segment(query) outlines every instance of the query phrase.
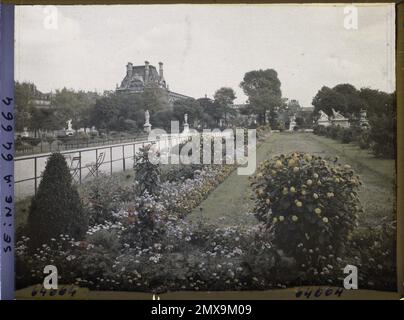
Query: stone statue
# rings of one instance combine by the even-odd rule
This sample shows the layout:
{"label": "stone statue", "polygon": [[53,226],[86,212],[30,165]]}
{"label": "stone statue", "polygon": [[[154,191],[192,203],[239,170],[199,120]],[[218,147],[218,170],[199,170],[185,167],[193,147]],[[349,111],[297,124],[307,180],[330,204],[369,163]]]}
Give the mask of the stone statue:
{"label": "stone statue", "polygon": [[339,112],[334,110],[334,108],[332,108],[333,116],[334,119],[345,119],[345,117]]}
{"label": "stone statue", "polygon": [[369,121],[367,119],[367,113],[365,109],[361,109],[360,112],[360,117],[359,122],[361,127],[364,128],[369,128]]}
{"label": "stone statue", "polygon": [[320,113],[320,117],[319,120],[326,121],[330,120],[329,119],[328,115],[323,111],[321,110],[318,112]]}
{"label": "stone statue", "polygon": [[148,110],[146,110],[145,113],[145,118],[144,131],[145,131],[149,133],[151,132],[151,127],[152,127],[150,123],[150,115]]}
{"label": "stone statue", "polygon": [[74,130],[72,128],[72,119],[70,119],[65,123],[67,123],[67,127],[69,127],[65,130],[65,134],[68,136],[73,136],[74,134]]}
{"label": "stone statue", "polygon": [[329,119],[329,117],[324,111],[320,110],[319,111],[320,117],[318,118],[317,123],[319,125],[324,126],[326,127],[330,125],[331,123]]}
{"label": "stone statue", "polygon": [[296,126],[296,117],[294,113],[291,117],[290,115],[289,127],[289,131],[294,131],[294,129]]}
{"label": "stone statue", "polygon": [[149,124],[150,122],[149,123],[150,119],[150,115],[148,110],[146,110],[145,113],[145,124]]}
{"label": "stone statue", "polygon": [[344,117],[341,113],[336,111],[333,109],[332,108],[333,116],[331,120],[333,126],[338,126],[347,128],[350,126],[349,119]]}
{"label": "stone statue", "polygon": [[189,132],[188,116],[188,115],[186,112],[184,115],[184,127],[183,134],[188,134]]}
{"label": "stone statue", "polygon": [[68,126],[67,130],[70,131],[72,131],[72,119],[69,119],[67,122],[67,126]]}

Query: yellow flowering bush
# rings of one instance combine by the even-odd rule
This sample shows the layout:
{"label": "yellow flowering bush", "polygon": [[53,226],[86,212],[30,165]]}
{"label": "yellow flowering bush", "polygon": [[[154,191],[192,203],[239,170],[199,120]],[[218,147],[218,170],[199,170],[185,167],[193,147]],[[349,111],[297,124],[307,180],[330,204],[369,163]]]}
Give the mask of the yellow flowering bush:
{"label": "yellow flowering bush", "polygon": [[298,263],[305,265],[318,262],[319,256],[332,256],[336,257],[342,253],[345,246],[349,240],[349,234],[355,227],[358,215],[362,209],[357,192],[361,183],[359,178],[350,166],[338,164],[338,160],[325,159],[319,156],[301,153],[291,153],[293,154],[275,156],[272,160],[265,160],[260,164],[256,174],[252,181],[252,185],[255,192],[255,206],[254,211],[256,218],[264,223],[273,236],[273,244],[290,256],[294,257]]}

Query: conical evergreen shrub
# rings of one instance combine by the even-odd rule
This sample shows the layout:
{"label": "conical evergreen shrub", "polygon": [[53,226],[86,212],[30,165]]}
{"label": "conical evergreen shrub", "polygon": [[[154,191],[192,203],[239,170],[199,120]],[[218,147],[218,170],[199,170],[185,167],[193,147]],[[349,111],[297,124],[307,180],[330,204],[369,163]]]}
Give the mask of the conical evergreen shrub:
{"label": "conical evergreen shrub", "polygon": [[81,200],[77,190],[72,183],[72,178],[66,161],[63,155],[59,153],[54,153],[48,159],[43,176],[36,195],[31,202],[28,220],[28,232],[31,239],[31,243],[33,247],[37,247],[45,243],[49,243],[51,238],[56,238],[61,234],[68,235],[77,240],[83,239],[88,227],[88,220],[84,212]]}

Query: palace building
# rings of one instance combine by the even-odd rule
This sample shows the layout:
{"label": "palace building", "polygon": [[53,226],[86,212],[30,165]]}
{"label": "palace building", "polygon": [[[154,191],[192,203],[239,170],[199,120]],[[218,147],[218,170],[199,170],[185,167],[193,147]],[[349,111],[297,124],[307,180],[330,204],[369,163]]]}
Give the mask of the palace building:
{"label": "palace building", "polygon": [[134,66],[130,61],[126,67],[126,74],[120,85],[116,89],[117,92],[141,93],[148,87],[152,87],[161,89],[162,93],[167,95],[169,102],[171,106],[177,100],[192,99],[194,98],[178,93],[169,90],[169,87],[164,77],[163,68],[163,63],[159,61],[159,69],[152,65],[147,61],[145,61],[144,65]]}

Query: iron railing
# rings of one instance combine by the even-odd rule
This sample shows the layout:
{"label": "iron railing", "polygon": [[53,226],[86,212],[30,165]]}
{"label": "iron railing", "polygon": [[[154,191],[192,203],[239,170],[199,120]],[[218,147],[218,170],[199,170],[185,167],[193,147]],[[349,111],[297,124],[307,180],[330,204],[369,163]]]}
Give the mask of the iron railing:
{"label": "iron railing", "polygon": [[[68,159],[72,160],[74,156],[79,159],[79,163],[77,167],[72,168],[70,163],[70,171],[71,173],[77,170],[77,181],[80,185],[88,175],[84,175],[89,166],[96,163],[100,152],[105,152],[109,149],[109,158],[105,157],[105,160],[95,169],[96,175],[98,175],[100,165],[101,166],[109,165],[109,174],[113,174],[113,164],[117,162],[122,162],[122,171],[126,171],[127,167],[127,160],[130,159],[134,161],[137,147],[143,147],[148,144],[157,144],[158,150],[161,151],[162,138],[154,140],[149,140],[137,141],[119,144],[101,146],[93,148],[85,148],[59,152],[62,154]],[[45,153],[33,156],[23,156],[15,158],[15,170],[18,171],[18,165],[24,161],[32,162],[22,165],[27,168],[33,166],[33,175],[15,181],[15,185],[32,180],[34,184],[34,196],[37,192],[39,180],[42,178],[42,172],[39,172],[38,163],[41,159],[46,159],[53,153]],[[189,139],[189,137],[179,134],[174,136],[168,135],[164,141],[169,146],[173,146],[172,143],[173,139],[175,144],[176,145]],[[88,157],[88,161],[84,160],[83,163],[83,155],[93,153],[94,158]],[[125,151],[132,148],[132,154],[128,156],[125,155]],[[117,153],[121,153],[118,158],[114,157]]]}

